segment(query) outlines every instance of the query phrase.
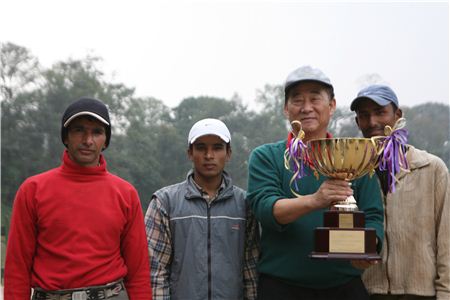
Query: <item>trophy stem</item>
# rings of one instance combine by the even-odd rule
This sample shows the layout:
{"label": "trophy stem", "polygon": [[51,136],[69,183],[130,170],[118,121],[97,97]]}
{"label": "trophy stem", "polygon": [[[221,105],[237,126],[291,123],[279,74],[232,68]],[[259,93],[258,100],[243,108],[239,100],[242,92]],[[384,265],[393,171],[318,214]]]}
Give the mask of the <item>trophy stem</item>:
{"label": "trophy stem", "polygon": [[[352,260],[356,259],[371,260],[382,260],[377,253],[376,242],[376,230],[372,228],[365,228],[365,213],[359,210],[355,198],[351,196],[344,200],[333,204],[323,214],[323,227],[317,227],[314,232],[315,238],[314,250],[309,257],[320,259],[343,259]],[[308,140],[307,158],[313,163],[315,171],[327,177],[349,181],[359,178],[374,171],[379,155],[379,143],[375,139],[343,138],[322,139]]]}
{"label": "trophy stem", "polygon": [[355,198],[353,196],[349,196],[346,200],[339,202],[336,204],[335,204],[330,207],[330,210],[347,211],[358,211],[358,209]]}

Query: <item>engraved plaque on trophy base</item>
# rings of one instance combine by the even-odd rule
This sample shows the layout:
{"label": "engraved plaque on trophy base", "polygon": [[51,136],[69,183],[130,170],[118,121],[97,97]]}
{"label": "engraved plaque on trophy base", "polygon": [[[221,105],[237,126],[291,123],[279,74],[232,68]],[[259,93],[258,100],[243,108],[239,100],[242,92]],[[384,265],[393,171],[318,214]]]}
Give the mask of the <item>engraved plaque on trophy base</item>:
{"label": "engraved plaque on trophy base", "polygon": [[310,258],[327,259],[366,260],[382,260],[376,250],[376,233],[375,229],[369,228],[364,228],[365,224],[364,212],[358,211],[345,211],[329,210],[324,213],[324,227],[319,227],[315,229],[315,240],[314,251],[310,254]]}
{"label": "engraved plaque on trophy base", "polygon": [[[376,230],[372,228],[368,228],[360,227],[361,221],[364,225],[364,212],[343,212],[329,211],[324,214],[324,223],[333,225],[329,227],[319,227],[315,229],[315,240],[314,251],[310,254],[310,258],[325,259],[368,260],[382,260],[376,250]],[[359,226],[352,226],[357,223]]]}

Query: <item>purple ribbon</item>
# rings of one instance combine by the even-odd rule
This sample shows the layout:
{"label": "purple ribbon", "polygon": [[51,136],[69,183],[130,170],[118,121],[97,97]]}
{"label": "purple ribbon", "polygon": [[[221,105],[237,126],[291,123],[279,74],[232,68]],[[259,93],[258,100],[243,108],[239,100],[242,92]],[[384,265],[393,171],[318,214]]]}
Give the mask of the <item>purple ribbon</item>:
{"label": "purple ribbon", "polygon": [[[294,175],[293,179],[300,179],[306,175],[306,168],[305,164],[307,152],[306,151],[307,147],[305,143],[301,139],[297,138],[293,138],[290,142],[288,149],[289,158],[294,162],[291,164],[292,170],[293,168]],[[298,190],[297,182],[295,180],[295,188]]]}
{"label": "purple ribbon", "polygon": [[383,142],[384,146],[384,150],[381,159],[379,167],[380,171],[387,171],[388,175],[388,180],[389,192],[395,192],[395,176],[399,173],[401,168],[408,169],[408,164],[406,158],[406,146],[408,135],[408,131],[404,128],[393,130],[391,134],[385,138]]}

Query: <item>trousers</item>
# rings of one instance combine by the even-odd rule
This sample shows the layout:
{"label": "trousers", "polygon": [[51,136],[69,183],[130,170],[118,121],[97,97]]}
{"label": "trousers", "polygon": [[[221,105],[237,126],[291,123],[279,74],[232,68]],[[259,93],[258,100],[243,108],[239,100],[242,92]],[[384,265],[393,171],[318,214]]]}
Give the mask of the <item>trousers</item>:
{"label": "trousers", "polygon": [[360,277],[358,277],[343,285],[331,288],[323,289],[312,289],[288,284],[276,278],[264,274],[260,274],[258,283],[257,296],[257,300],[276,300],[280,299],[287,300],[353,300],[369,300],[369,295]]}

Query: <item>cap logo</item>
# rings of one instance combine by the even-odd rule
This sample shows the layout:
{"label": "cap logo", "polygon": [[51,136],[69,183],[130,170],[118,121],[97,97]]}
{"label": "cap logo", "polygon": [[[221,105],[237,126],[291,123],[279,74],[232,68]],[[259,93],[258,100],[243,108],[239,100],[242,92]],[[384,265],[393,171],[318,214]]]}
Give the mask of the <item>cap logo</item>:
{"label": "cap logo", "polygon": [[215,135],[221,138],[224,142],[229,143],[231,139],[231,136],[229,131],[225,124],[221,120],[208,118],[207,119],[203,119],[195,123],[192,127],[189,133],[188,138],[188,143],[190,144],[194,143],[196,139],[202,136],[209,135]]}

